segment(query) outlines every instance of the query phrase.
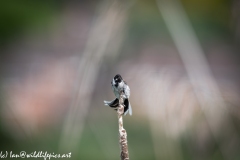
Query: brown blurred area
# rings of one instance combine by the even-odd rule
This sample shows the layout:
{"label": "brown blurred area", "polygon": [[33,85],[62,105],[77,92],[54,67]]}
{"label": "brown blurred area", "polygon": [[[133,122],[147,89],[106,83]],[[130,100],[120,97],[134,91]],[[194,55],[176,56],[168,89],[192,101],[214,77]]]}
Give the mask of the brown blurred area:
{"label": "brown blurred area", "polygon": [[128,133],[130,159],[163,159],[196,160],[200,159],[215,160],[235,160],[240,159],[240,118],[239,35],[239,20],[238,1],[216,1],[164,0],[150,1],[144,0],[134,1],[54,1],[19,2],[14,0],[10,2],[0,2],[0,19],[3,23],[0,28],[0,87],[0,127],[1,151],[11,151],[18,152],[24,150],[29,153],[33,151],[45,151],[59,153],[72,152],[72,159],[117,159],[119,155],[117,125],[117,116],[115,111],[103,105],[103,100],[111,100],[115,97],[111,89],[110,82],[114,75],[121,74],[131,88],[131,95],[130,100],[133,110],[133,116],[124,116],[124,126]]}

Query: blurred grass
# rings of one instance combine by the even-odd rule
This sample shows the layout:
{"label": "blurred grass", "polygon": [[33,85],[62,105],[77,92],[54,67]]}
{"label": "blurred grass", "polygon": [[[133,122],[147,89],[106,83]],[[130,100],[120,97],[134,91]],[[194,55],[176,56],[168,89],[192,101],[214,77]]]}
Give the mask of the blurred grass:
{"label": "blurred grass", "polygon": [[21,1],[15,0],[4,0],[0,2],[0,44],[4,45],[5,44],[9,42],[18,35],[29,30],[32,30],[32,28],[41,28],[45,26],[56,16],[56,12],[58,12],[61,5],[61,1],[57,2],[54,0],[39,0],[33,1],[25,0]]}
{"label": "blurred grass", "polygon": [[[55,16],[59,15],[59,9],[61,5],[62,1],[50,0],[38,1],[25,1],[12,0],[8,1],[0,1],[0,44],[6,44],[11,42],[14,38],[20,34],[36,27],[40,28],[51,22]],[[113,111],[104,112],[108,109],[101,104],[99,109],[92,107],[91,112],[88,116],[78,148],[77,153],[72,153],[73,159],[119,159],[118,131],[117,126],[117,118]],[[223,0],[219,1],[216,0],[212,1],[199,1],[183,0],[184,6],[196,31],[198,36],[202,42],[216,37],[225,40],[232,36],[231,30],[229,29],[230,9],[230,1]],[[149,40],[153,41],[157,40],[172,41],[165,25],[157,8],[155,1],[147,1],[140,0],[132,8],[129,16],[128,27],[128,36],[125,43],[128,47],[137,48]],[[195,159],[216,160],[224,160],[219,150],[218,146],[213,139],[209,139],[209,147],[202,151],[198,148],[195,139],[195,126],[192,126],[191,130],[187,133],[181,136],[178,140],[174,140],[165,136],[159,135],[160,148],[159,149],[160,154],[173,159],[180,159],[179,155],[170,152],[166,153],[167,145],[179,144],[182,154],[182,159],[187,160]],[[58,148],[61,128],[50,128],[46,131],[40,132],[39,135],[24,139],[15,139],[1,126],[0,132],[1,150],[12,150],[16,153],[25,150],[26,152],[41,151],[45,151],[59,153]],[[155,159],[154,151],[153,147],[154,145],[148,120],[141,117],[137,117],[133,114],[132,118],[128,116],[124,117],[124,126],[127,131],[128,135],[130,158],[140,160],[150,160]],[[234,117],[233,121],[238,130],[238,135],[240,135],[239,130],[239,119]],[[235,153],[232,160],[236,160],[240,159],[240,153]]]}
{"label": "blurred grass", "polygon": [[[226,42],[231,41],[231,38],[233,38],[232,32],[229,25],[231,17],[231,1],[223,0],[218,1],[216,0],[210,2],[206,0],[202,1],[196,0],[193,1],[189,0],[182,0],[183,5],[188,15],[192,25],[200,41],[205,43],[212,40],[219,39],[226,40]],[[129,17],[128,26],[129,24],[128,35],[125,45],[140,45],[147,41],[146,40],[171,42],[171,37],[159,11],[156,4],[155,0],[139,0],[132,8]]]}

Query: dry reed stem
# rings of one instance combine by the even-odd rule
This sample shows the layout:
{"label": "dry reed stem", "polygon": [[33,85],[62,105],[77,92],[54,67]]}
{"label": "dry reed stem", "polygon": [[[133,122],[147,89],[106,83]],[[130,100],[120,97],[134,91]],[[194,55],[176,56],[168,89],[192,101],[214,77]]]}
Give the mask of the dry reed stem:
{"label": "dry reed stem", "polygon": [[123,94],[122,92],[119,100],[119,106],[117,111],[118,115],[119,131],[119,141],[121,153],[120,154],[121,160],[129,160],[129,156],[127,140],[127,133],[125,129],[123,127],[123,119],[122,117],[124,113],[123,98]]}

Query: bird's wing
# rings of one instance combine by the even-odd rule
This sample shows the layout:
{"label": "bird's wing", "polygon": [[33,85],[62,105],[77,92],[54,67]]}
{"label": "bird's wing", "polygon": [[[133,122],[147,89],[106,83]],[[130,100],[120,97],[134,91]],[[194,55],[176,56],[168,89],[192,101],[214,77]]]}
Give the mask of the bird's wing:
{"label": "bird's wing", "polygon": [[124,92],[126,96],[126,98],[129,98],[130,96],[130,89],[128,85],[125,85],[124,90]]}
{"label": "bird's wing", "polygon": [[128,112],[131,116],[132,114],[132,109],[130,104],[129,99],[125,99],[124,102],[124,107],[125,105],[124,110],[124,114],[125,116]]}

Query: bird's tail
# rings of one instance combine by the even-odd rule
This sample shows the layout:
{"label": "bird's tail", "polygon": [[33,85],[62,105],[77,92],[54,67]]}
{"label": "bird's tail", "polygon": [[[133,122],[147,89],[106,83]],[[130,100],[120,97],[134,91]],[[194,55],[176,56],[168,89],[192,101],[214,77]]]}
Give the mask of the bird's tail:
{"label": "bird's tail", "polygon": [[104,101],[104,104],[110,106],[112,108],[117,108],[119,104],[119,100],[117,98],[112,101]]}
{"label": "bird's tail", "polygon": [[[131,114],[132,116],[132,110],[131,105],[128,99],[125,99],[124,102],[124,115],[127,115],[128,112],[130,116]],[[119,104],[119,100],[117,98],[112,101],[104,101],[104,104],[111,107],[112,109],[113,107],[116,111]]]}

